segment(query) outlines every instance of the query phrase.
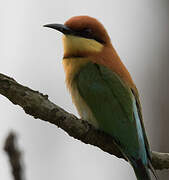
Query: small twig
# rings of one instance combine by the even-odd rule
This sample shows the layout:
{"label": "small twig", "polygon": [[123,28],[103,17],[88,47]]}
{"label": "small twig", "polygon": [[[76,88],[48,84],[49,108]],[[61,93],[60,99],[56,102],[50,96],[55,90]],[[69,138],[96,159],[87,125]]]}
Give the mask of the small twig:
{"label": "small twig", "polygon": [[4,147],[4,151],[7,153],[11,167],[13,176],[14,178],[14,180],[21,180],[25,179],[23,177],[23,167],[21,159],[21,152],[17,146],[16,137],[16,135],[12,132],[7,136]]}
{"label": "small twig", "polygon": [[[82,142],[96,146],[100,148],[104,151],[121,158],[125,159],[124,157],[118,149],[112,137],[96,129],[85,121],[82,120],[67,112],[55,104],[48,100],[48,96],[33,90],[18,83],[14,79],[4,75],[0,73],[0,93],[9,99],[13,103],[18,105],[22,107],[26,113],[32,116],[36,119],[37,118],[41,119],[41,120],[49,122],[61,128],[67,132],[71,136],[82,141]],[[159,169],[169,169],[169,153],[164,153],[152,152],[153,164],[154,168]]]}

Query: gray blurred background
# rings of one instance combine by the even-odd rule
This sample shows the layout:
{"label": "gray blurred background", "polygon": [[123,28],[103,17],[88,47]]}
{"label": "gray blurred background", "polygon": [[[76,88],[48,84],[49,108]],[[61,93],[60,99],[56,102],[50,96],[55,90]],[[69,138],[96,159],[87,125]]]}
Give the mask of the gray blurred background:
{"label": "gray blurred background", "polygon": [[[169,72],[168,68],[169,64],[169,0],[113,0],[109,1],[101,0],[87,0],[83,1],[77,0],[66,1],[48,0],[18,0],[14,1],[6,0],[0,0],[0,72],[13,77],[19,82],[41,92],[49,95],[50,100],[64,108],[68,111],[77,114],[64,83],[64,75],[61,61],[63,52],[61,34],[55,31],[42,27],[42,25],[49,23],[62,23],[69,18],[76,15],[89,15],[97,18],[104,24],[110,35],[114,46],[130,72],[139,90],[143,109],[144,120],[149,140],[153,151],[169,152]],[[37,120],[25,114],[21,108],[12,104],[4,97],[0,95],[0,179],[7,180],[12,180],[7,158],[2,149],[5,137],[11,129],[16,131],[19,136],[19,144],[24,153],[24,159],[26,170],[26,176],[28,180],[57,180],[55,179],[64,180],[70,179],[75,180],[84,180],[88,179],[97,180],[134,180],[136,179],[132,169],[128,163],[106,153],[95,147],[81,143],[81,142],[70,137],[63,131],[50,124]],[[169,180],[169,172],[164,170],[159,172],[160,180]]]}

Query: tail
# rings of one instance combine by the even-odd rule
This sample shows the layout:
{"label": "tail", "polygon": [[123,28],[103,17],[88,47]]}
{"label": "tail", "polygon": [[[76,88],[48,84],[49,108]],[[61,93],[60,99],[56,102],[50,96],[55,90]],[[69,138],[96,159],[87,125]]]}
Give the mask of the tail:
{"label": "tail", "polygon": [[131,164],[134,170],[135,174],[137,178],[137,180],[151,180],[150,174],[149,170],[148,165],[144,165],[142,161],[140,160],[138,160],[134,162],[131,162]]}

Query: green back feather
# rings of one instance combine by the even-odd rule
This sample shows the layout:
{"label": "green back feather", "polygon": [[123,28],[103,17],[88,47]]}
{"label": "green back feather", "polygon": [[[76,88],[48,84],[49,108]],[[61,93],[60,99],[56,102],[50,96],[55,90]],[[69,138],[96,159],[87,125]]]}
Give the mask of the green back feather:
{"label": "green back feather", "polygon": [[147,146],[148,142],[146,136],[144,128],[139,116],[140,111],[137,108],[137,101],[131,89],[121,80],[119,76],[104,66],[92,63],[88,63],[88,64],[84,66],[76,76],[74,80],[76,82],[79,93],[91,110],[99,125],[99,128],[113,137],[124,155],[128,158],[130,162],[137,160],[141,160],[143,164],[147,167],[149,162],[147,152],[149,152],[149,146]]}

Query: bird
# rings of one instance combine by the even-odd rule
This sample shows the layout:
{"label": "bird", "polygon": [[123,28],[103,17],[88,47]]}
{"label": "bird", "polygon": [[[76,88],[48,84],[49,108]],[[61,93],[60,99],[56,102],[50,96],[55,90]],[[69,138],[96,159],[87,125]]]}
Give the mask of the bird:
{"label": "bird", "polygon": [[96,128],[112,136],[120,151],[132,166],[136,176],[137,180],[151,180],[151,178],[149,170],[151,170],[155,177],[158,178],[152,164],[152,158],[149,143],[147,138],[143,120],[141,105],[139,98],[139,94],[130,74],[117,53],[111,42],[111,40],[104,26],[95,18],[84,15],[71,17],[63,24],[46,24],[45,27],[51,28],[61,32],[64,35],[62,36],[64,53],[62,61],[65,73],[65,79],[66,85],[71,95],[74,104],[81,118],[87,121]]}

